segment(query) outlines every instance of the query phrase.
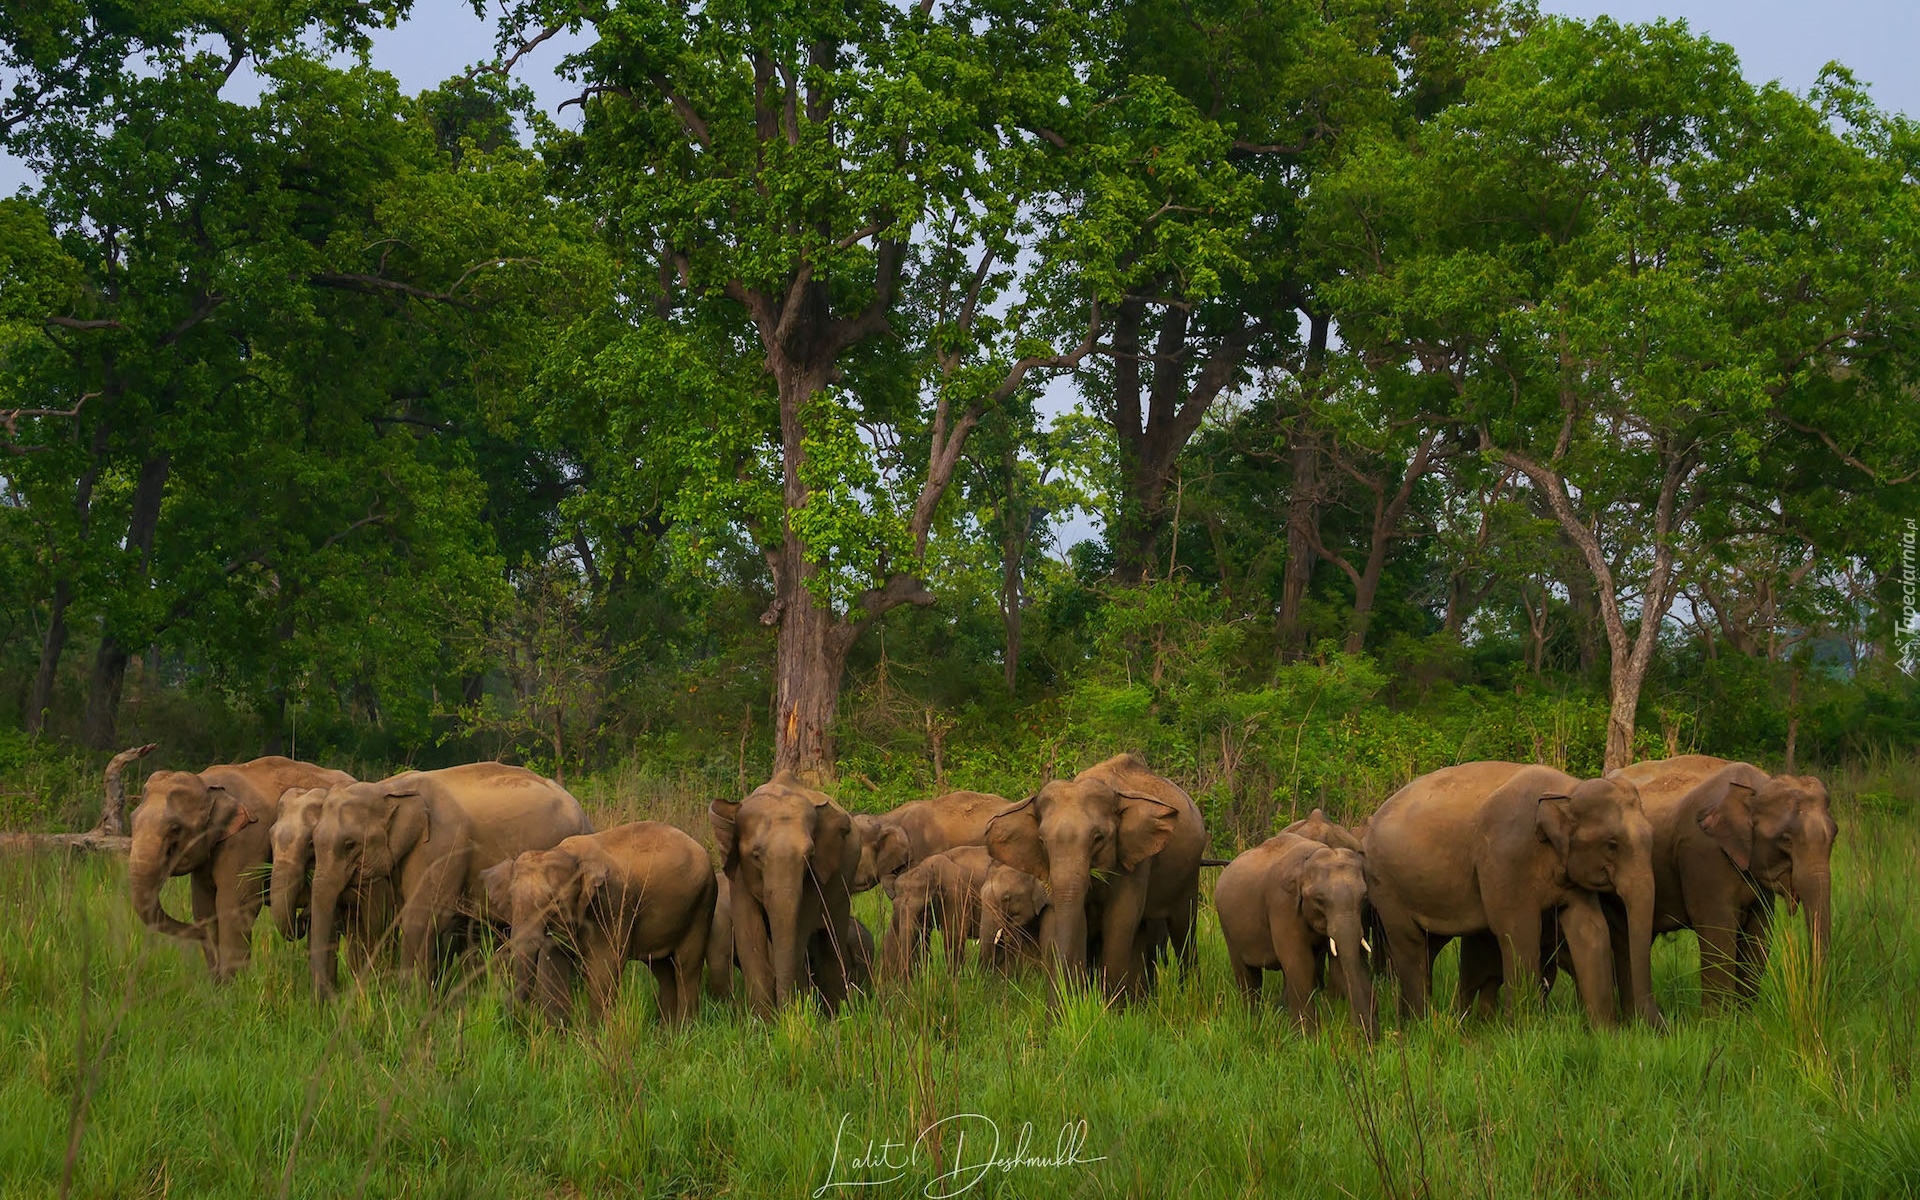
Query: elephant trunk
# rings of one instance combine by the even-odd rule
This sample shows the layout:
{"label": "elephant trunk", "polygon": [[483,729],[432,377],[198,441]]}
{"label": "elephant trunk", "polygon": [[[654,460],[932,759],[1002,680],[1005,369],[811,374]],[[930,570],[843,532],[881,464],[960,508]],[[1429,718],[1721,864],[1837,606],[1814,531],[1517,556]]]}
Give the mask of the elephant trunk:
{"label": "elephant trunk", "polygon": [[276,857],[272,871],[269,902],[275,925],[282,938],[291,942],[306,936],[310,917],[309,910],[310,888],[308,876],[311,865],[311,857],[302,846],[300,851]]}
{"label": "elephant trunk", "polygon": [[176,937],[199,940],[207,936],[198,926],[178,921],[166,912],[160,898],[161,889],[172,873],[169,857],[156,841],[135,837],[129,859],[129,887],[133,907],[144,924],[158,932]]}
{"label": "elephant trunk", "polygon": [[983,902],[980,911],[978,935],[980,946],[980,961],[983,967],[1002,969],[1004,950],[1000,944],[1003,940],[1004,918],[996,905]]}
{"label": "elephant trunk", "polygon": [[1052,897],[1052,925],[1049,949],[1055,969],[1067,976],[1075,978],[1083,977],[1087,970],[1088,919],[1087,912],[1088,864],[1084,861],[1061,863],[1052,870],[1049,884]]}
{"label": "elephant trunk", "polygon": [[1824,967],[1830,943],[1832,914],[1830,869],[1827,863],[1795,864],[1793,872],[1794,893],[1804,907],[1811,944],[1812,962],[1816,972]]}
{"label": "elephant trunk", "polygon": [[1370,1040],[1377,1038],[1378,1028],[1372,978],[1367,962],[1362,921],[1356,913],[1336,920],[1331,933],[1340,950],[1337,956],[1341,978],[1352,1018],[1365,1037]]}
{"label": "elephant trunk", "polygon": [[510,973],[512,994],[515,1005],[525,1005],[531,999],[538,974],[545,941],[544,929],[516,925],[510,940]]}
{"label": "elephant trunk", "polygon": [[1651,963],[1655,891],[1651,864],[1643,867],[1637,866],[1617,881],[1617,892],[1626,912],[1629,990],[1634,1008],[1646,1023],[1656,1029],[1664,1029],[1667,1023],[1654,998]]}
{"label": "elephant trunk", "polygon": [[343,866],[316,866],[311,892],[308,946],[311,977],[315,995],[323,999],[331,999],[337,993],[337,918],[340,901],[346,882],[346,872]]}
{"label": "elephant trunk", "polygon": [[768,869],[763,876],[763,899],[767,920],[775,983],[775,1004],[785,1006],[795,993],[804,950],[799,941],[799,914],[806,877],[806,866],[802,863]]}

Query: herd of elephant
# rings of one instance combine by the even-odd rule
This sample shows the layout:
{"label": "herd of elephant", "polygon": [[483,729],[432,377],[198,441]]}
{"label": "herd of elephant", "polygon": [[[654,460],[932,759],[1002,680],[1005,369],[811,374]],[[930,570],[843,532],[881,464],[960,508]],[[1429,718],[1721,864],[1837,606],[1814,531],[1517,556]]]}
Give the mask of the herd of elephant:
{"label": "herd of elephant", "polygon": [[[577,973],[597,1014],[614,1002],[626,963],[644,961],[657,979],[661,1018],[684,1021],[707,995],[731,996],[737,969],[750,1007],[763,1015],[809,992],[836,1011],[850,990],[912,973],[937,929],[956,969],[973,939],[987,968],[1093,979],[1115,998],[1148,990],[1166,956],[1193,966],[1202,867],[1223,866],[1213,897],[1236,983],[1257,1008],[1265,971],[1281,971],[1288,1010],[1311,1026],[1316,990],[1342,999],[1366,1036],[1377,1034],[1373,974],[1391,968],[1405,1017],[1426,1011],[1438,951],[1460,938],[1459,1004],[1481,1009],[1542,994],[1566,970],[1594,1024],[1612,1024],[1622,1008],[1662,1027],[1649,966],[1654,935],[1685,928],[1698,934],[1705,1003],[1720,1007],[1755,993],[1776,899],[1805,908],[1816,967],[1831,938],[1830,858],[1837,827],[1821,782],[1700,755],[1645,762],[1586,781],[1545,766],[1478,761],[1415,778],[1352,830],[1315,813],[1228,862],[1207,858],[1203,815],[1186,792],[1133,755],[1118,755],[1017,801],[965,790],[859,817],[784,771],[740,800],[714,800],[708,812],[722,864],[681,828],[646,820],[595,833],[580,803],[552,779],[496,762],[403,773],[375,783],[282,756],[149,777],[131,823],[130,896],[148,927],[199,943],[217,980],[243,968],[263,902],[283,938],[306,941],[315,993],[334,994],[342,934],[355,967],[373,964],[395,930],[403,964],[429,978],[485,924],[504,933],[515,1000],[562,1022],[571,1013]],[[892,917],[879,946],[851,909],[852,895],[879,885],[890,895]],[[164,882],[190,875],[193,922],[173,919],[160,903]]]}

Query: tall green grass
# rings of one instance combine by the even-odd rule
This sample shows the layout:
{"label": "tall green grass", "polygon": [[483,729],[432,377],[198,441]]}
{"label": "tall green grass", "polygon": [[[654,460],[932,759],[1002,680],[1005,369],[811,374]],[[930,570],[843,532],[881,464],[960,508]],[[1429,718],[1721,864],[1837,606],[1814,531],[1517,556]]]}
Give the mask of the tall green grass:
{"label": "tall green grass", "polygon": [[[378,976],[326,1007],[309,998],[302,953],[259,926],[254,966],[230,987],[214,987],[195,954],[141,930],[125,900],[123,866],[97,857],[15,853],[0,859],[0,1187],[5,1196],[341,1197],[806,1196],[826,1182],[839,1130],[843,1179],[851,1156],[965,1113],[993,1119],[1009,1144],[1031,1122],[1030,1156],[1053,1157],[1061,1127],[1086,1122],[1080,1165],[987,1172],[965,1196],[1883,1196],[1919,1194],[1920,821],[1846,804],[1836,866],[1835,950],[1826,980],[1813,980],[1796,920],[1785,921],[1758,1001],[1727,1017],[1701,1015],[1691,938],[1666,938],[1656,950],[1657,985],[1674,1030],[1589,1031],[1563,986],[1547,1012],[1475,1023],[1440,1013],[1362,1045],[1334,1008],[1309,1038],[1276,1012],[1248,1016],[1231,986],[1216,925],[1205,924],[1197,970],[1168,973],[1151,999],[1119,1010],[1083,993],[1051,1005],[1043,979],[949,978],[938,960],[907,990],[856,999],[837,1021],[797,1008],[765,1023],[712,1003],[684,1030],[657,1025],[648,973],[630,971],[619,1007],[602,1026],[554,1031],[515,1016],[489,961],[476,955],[434,993]],[[912,1171],[893,1184],[825,1195],[920,1196],[945,1171],[956,1190],[984,1154],[985,1123],[951,1120],[925,1141]],[[884,899],[861,897],[863,919],[880,928]],[[1450,953],[1437,984],[1450,994]],[[186,908],[178,880],[168,903]]]}

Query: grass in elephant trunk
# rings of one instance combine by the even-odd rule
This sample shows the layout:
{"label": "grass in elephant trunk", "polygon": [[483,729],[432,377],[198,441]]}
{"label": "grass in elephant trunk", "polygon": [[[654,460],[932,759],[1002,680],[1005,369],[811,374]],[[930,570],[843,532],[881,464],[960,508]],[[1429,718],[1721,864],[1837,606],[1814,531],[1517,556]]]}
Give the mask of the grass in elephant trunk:
{"label": "grass in elephant trunk", "polygon": [[[1063,1127],[1076,1165],[987,1171],[965,1195],[1887,1195],[1920,1182],[1920,1056],[1912,997],[1920,992],[1920,820],[1844,810],[1836,858],[1834,947],[1822,987],[1798,975],[1791,934],[1781,933],[1757,1003],[1724,1016],[1702,1017],[1690,934],[1658,943],[1653,973],[1674,1032],[1591,1032],[1564,984],[1543,1015],[1479,1023],[1441,1013],[1407,1028],[1394,1019],[1392,985],[1381,985],[1382,1041],[1369,1049],[1331,1009],[1318,1036],[1303,1039],[1279,1009],[1248,1017],[1233,989],[1216,925],[1204,920],[1196,971],[1167,970],[1150,999],[1118,1008],[1087,992],[1050,1007],[1044,977],[952,976],[937,952],[909,986],[853,1000],[838,1021],[799,1006],[766,1023],[710,1002],[687,1028],[663,1030],[653,1018],[650,975],[635,968],[607,1022],[572,1032],[517,1018],[506,1002],[505,958],[472,962],[433,994],[390,976],[360,988],[344,973],[341,1001],[328,1008],[310,998],[303,954],[259,923],[253,966],[228,987],[210,984],[197,950],[149,935],[126,902],[124,864],[98,858],[24,854],[0,857],[0,1108],[0,1195],[54,1195],[70,1167],[73,1196],[800,1195],[863,1175],[850,1161],[935,1126],[904,1176],[890,1185],[822,1195],[919,1196],[936,1175],[979,1163],[997,1122],[1003,1160],[1030,1122],[1029,1158],[1052,1159]],[[869,892],[856,910],[879,929],[886,901]],[[184,912],[184,881],[173,882],[166,903]],[[1435,981],[1450,996],[1453,951]]]}

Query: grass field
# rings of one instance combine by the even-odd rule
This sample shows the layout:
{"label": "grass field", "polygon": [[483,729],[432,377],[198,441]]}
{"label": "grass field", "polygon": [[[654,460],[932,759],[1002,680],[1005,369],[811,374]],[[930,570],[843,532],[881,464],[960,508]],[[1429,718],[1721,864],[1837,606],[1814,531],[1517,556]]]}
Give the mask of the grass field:
{"label": "grass field", "polygon": [[[1920,1194],[1920,822],[1841,801],[1834,957],[1823,989],[1809,981],[1796,920],[1786,922],[1758,1003],[1727,1018],[1700,1015],[1691,937],[1666,938],[1656,949],[1657,988],[1674,1030],[1590,1032],[1563,986],[1547,1013],[1476,1023],[1441,1014],[1360,1045],[1335,1011],[1319,1035],[1305,1038],[1275,1012],[1250,1018],[1232,991],[1216,926],[1205,926],[1197,971],[1166,976],[1152,1000],[1116,1011],[1085,995],[1050,1008],[1041,979],[1009,985],[935,966],[907,991],[856,999],[837,1021],[796,1009],[769,1023],[711,1003],[689,1029],[658,1028],[647,972],[630,970],[620,1008],[602,1027],[558,1032],[516,1018],[484,960],[433,996],[380,976],[325,1008],[309,998],[302,951],[258,925],[253,968],[230,987],[215,988],[195,955],[142,930],[125,900],[123,864],[96,857],[16,852],[0,857],[0,1194],[116,1197],[971,1196],[1883,1196]],[[861,897],[863,916],[878,930],[884,899]],[[1450,951],[1437,984],[1450,995]],[[168,905],[187,908],[180,880]]]}

